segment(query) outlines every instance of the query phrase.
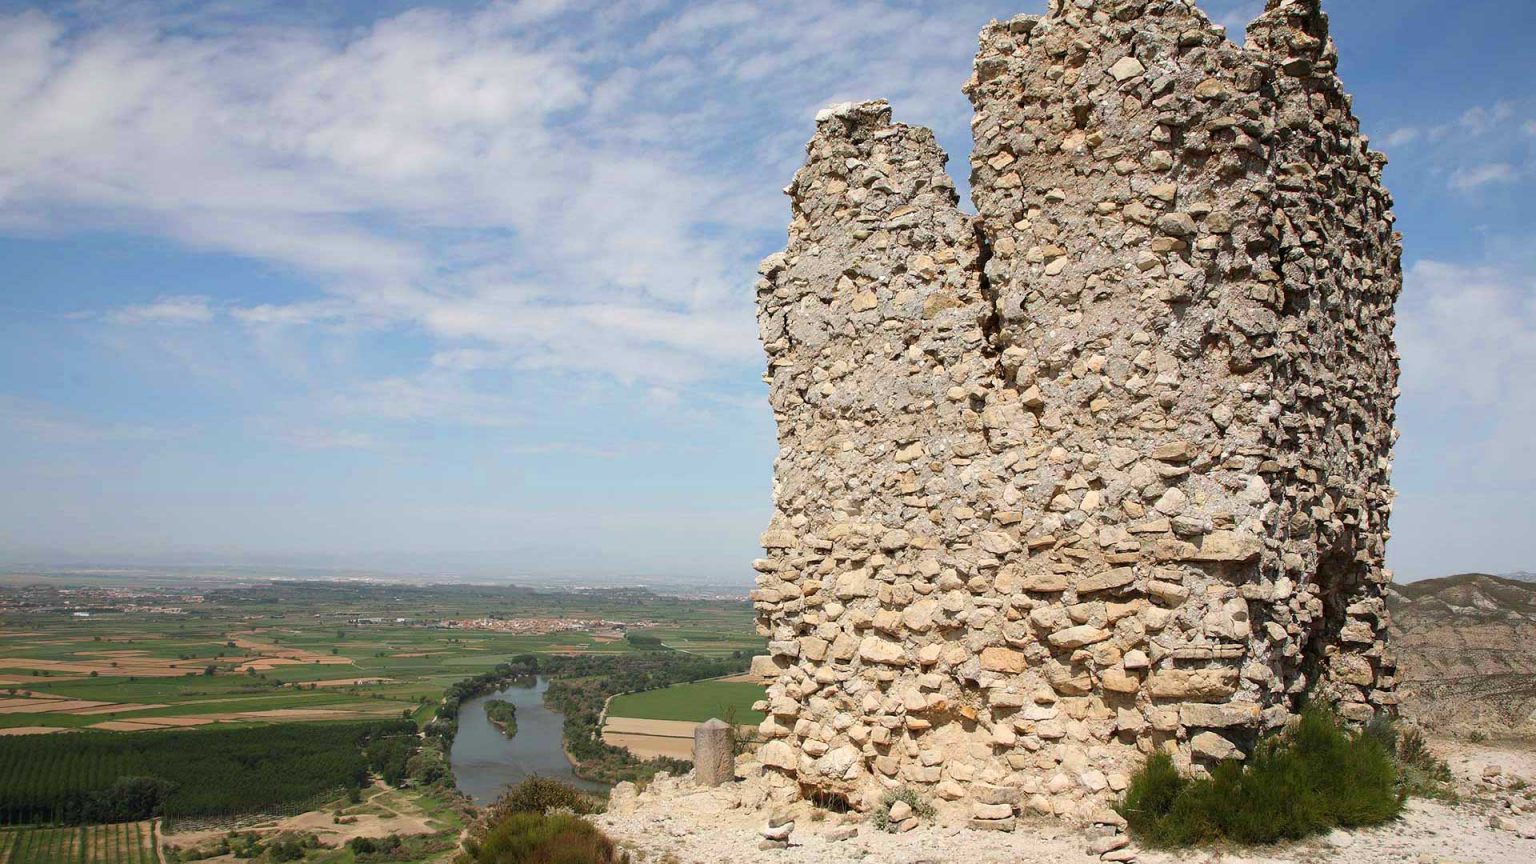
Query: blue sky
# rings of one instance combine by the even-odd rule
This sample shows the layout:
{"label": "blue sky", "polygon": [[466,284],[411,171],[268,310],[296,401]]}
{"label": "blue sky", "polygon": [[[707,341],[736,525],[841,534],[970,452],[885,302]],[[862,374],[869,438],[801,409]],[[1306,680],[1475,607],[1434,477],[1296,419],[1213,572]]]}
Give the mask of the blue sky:
{"label": "blue sky", "polygon": [[[0,489],[0,560],[69,563],[224,563],[367,568],[486,577],[645,575],[745,584],[768,511],[774,444],[751,305],[756,260],[782,245],[788,206],[779,191],[799,164],[817,107],[851,98],[889,97],[899,120],[935,127],[964,182],[970,110],[961,92],[981,25],[1043,2],[535,0],[508,3],[0,2]],[[1458,571],[1536,569],[1536,219],[1528,202],[1536,177],[1535,5],[1525,0],[1337,0],[1329,5],[1345,78],[1368,133],[1387,152],[1409,275],[1398,319],[1404,369],[1391,564],[1404,579]],[[1208,0],[1201,6],[1238,37],[1261,3]]]}

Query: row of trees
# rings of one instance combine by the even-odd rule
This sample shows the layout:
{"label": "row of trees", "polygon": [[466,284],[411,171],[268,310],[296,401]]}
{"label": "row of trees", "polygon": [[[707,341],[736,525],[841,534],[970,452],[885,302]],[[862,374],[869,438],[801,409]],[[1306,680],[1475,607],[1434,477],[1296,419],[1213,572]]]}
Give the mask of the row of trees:
{"label": "row of trees", "polygon": [[90,731],[63,735],[0,738],[0,824],[121,822],[154,817],[224,816],[264,811],[299,802],[330,791],[365,786],[372,771],[397,784],[404,777],[417,740],[414,722],[400,720],[347,723],[283,724],[243,728],[213,728],[128,735]]}

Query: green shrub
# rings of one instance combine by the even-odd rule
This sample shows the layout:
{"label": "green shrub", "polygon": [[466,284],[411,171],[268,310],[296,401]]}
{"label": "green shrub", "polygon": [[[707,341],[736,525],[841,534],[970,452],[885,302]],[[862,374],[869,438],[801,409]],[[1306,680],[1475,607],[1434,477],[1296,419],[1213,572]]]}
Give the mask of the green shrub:
{"label": "green shrub", "polygon": [[291,839],[282,839],[273,842],[268,848],[267,855],[272,862],[287,862],[301,860],[305,854],[304,846],[299,842]]}
{"label": "green shrub", "polygon": [[658,636],[652,635],[637,631],[630,631],[625,634],[626,641],[634,647],[644,650],[663,650],[665,647]]}
{"label": "green shrub", "polygon": [[394,833],[382,838],[355,837],[348,841],[347,846],[358,856],[392,853],[401,847],[401,838]]}
{"label": "green shrub", "polygon": [[535,775],[530,777],[503,793],[491,807],[492,815],[503,815],[522,812],[546,814],[554,810],[566,810],[582,815],[597,812],[600,808],[600,801],[564,783]]}
{"label": "green shrub", "polygon": [[1339,827],[1349,828],[1379,824],[1397,817],[1405,794],[1399,789],[1398,769],[1388,748],[1375,735],[1349,732],[1325,709],[1310,706],[1284,733],[1261,743],[1244,763],[1229,759],[1213,767],[1208,778],[1194,779],[1179,775],[1167,753],[1155,753],[1133,780],[1119,809],[1134,835],[1147,845],[1173,847],[1224,841],[1249,844],[1301,839]]}
{"label": "green shrub", "polygon": [[472,864],[610,864],[618,859],[614,843],[594,826],[579,817],[565,813],[545,814],[533,812],[513,812],[491,823],[484,833],[465,842],[465,855]]}

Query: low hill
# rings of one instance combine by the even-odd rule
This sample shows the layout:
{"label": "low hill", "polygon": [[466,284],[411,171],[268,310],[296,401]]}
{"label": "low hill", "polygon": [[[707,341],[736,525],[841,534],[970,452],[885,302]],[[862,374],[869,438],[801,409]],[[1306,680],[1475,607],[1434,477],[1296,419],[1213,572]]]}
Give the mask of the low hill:
{"label": "low hill", "polygon": [[1393,586],[1387,597],[1393,620],[1393,646],[1398,657],[1404,713],[1434,731],[1460,735],[1479,733],[1491,737],[1536,736],[1536,583],[1477,573],[1468,573]]}

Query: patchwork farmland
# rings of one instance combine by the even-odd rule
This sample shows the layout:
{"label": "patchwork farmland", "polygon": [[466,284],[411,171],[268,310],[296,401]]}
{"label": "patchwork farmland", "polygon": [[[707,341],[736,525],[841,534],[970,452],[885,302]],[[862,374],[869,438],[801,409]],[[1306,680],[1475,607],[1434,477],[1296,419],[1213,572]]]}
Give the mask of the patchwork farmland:
{"label": "patchwork farmland", "polygon": [[633,589],[544,593],[516,587],[388,585],[308,582],[252,584],[193,593],[187,588],[57,587],[57,579],[26,585],[0,585],[0,736],[45,734],[82,728],[132,732],[223,724],[380,719],[405,716],[424,721],[447,685],[491,668],[513,655],[529,653],[618,654],[662,646],[705,657],[759,650],[747,602],[682,600]]}

